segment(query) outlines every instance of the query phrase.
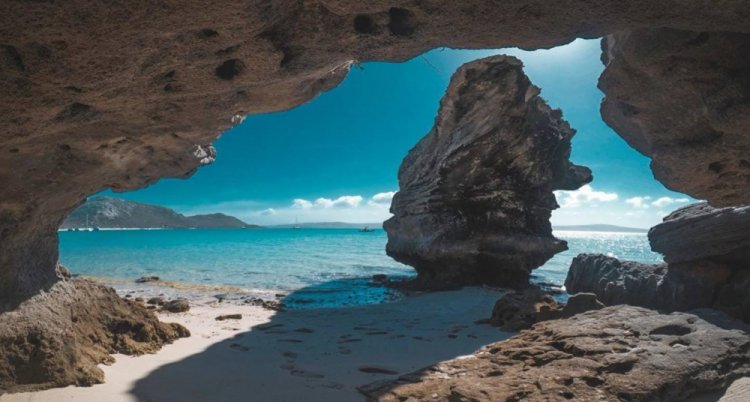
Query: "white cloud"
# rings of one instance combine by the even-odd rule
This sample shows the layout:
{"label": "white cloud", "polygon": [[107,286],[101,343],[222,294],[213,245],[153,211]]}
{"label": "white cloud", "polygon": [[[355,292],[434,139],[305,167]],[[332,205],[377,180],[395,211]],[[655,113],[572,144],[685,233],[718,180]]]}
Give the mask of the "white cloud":
{"label": "white cloud", "polygon": [[201,210],[213,212],[222,212],[239,218],[249,223],[264,225],[287,224],[297,221],[301,223],[308,222],[331,222],[335,221],[372,224],[382,222],[391,216],[389,209],[391,200],[395,192],[382,192],[369,197],[364,197],[360,195],[345,195],[334,198],[320,197],[314,200],[301,198],[293,199],[291,204],[279,206],[259,203],[251,201],[240,201],[202,206]]}
{"label": "white cloud", "polygon": [[315,207],[330,208],[355,208],[359,206],[363,199],[363,197],[358,195],[354,196],[349,195],[345,195],[335,199],[323,198],[322,197],[315,200],[314,205]]}
{"label": "white cloud", "polygon": [[390,191],[388,192],[377,193],[372,197],[370,202],[381,204],[390,204],[396,192],[394,191]]}
{"label": "white cloud", "polygon": [[637,196],[635,197],[629,198],[625,200],[625,204],[626,203],[630,205],[634,208],[644,209],[648,209],[649,207],[648,201],[652,198],[649,196]]}
{"label": "white cloud", "polygon": [[309,201],[304,199],[294,199],[293,202],[292,206],[293,208],[304,209],[308,209],[312,208],[313,204]]}
{"label": "white cloud", "polygon": [[652,196],[636,196],[625,200],[625,203],[636,209],[648,209],[652,206],[658,208],[663,208],[669,206],[673,204],[682,203],[686,203],[690,201],[688,198],[673,198],[668,196],[664,196],[660,197],[652,201]]}
{"label": "white cloud", "polygon": [[659,198],[650,204],[659,208],[660,208],[676,203],[684,203],[689,202],[689,199],[685,198],[673,198],[665,196]]}
{"label": "white cloud", "polygon": [[589,185],[583,185],[580,189],[573,191],[563,191],[565,190],[556,191],[555,195],[562,208],[576,208],[586,204],[592,204],[589,206],[594,206],[596,202],[610,202],[618,199],[617,193],[611,193],[600,191],[596,191]]}

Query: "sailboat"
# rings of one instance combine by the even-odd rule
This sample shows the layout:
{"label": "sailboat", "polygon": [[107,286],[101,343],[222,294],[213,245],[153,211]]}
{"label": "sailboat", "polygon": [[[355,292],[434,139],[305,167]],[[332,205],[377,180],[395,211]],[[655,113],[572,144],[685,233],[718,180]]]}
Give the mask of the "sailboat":
{"label": "sailboat", "polygon": [[298,223],[298,219],[299,218],[295,217],[295,223],[293,227],[291,228],[295,229],[299,229],[301,228]]}

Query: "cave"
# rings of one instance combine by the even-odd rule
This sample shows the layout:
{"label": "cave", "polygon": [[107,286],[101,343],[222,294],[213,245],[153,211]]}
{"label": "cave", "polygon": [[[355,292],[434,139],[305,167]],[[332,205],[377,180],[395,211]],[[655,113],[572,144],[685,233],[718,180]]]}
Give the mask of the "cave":
{"label": "cave", "polygon": [[[144,187],[166,177],[185,178],[216,158],[211,142],[248,115],[288,109],[308,101],[339,84],[354,64],[367,61],[403,61],[436,47],[545,49],[567,43],[577,38],[602,38],[602,60],[606,66],[598,84],[605,95],[601,116],[629,145],[650,158],[654,177],[668,188],[706,201],[724,215],[749,202],[750,165],[747,161],[750,78],[750,5],[744,1],[727,1],[720,8],[710,1],[609,1],[600,3],[578,0],[541,3],[519,0],[502,3],[484,2],[405,1],[397,5],[379,0],[365,4],[345,1],[252,2],[235,6],[207,7],[201,2],[120,3],[52,2],[5,2],[0,7],[2,37],[0,123],[4,129],[0,148],[0,320],[7,332],[18,311],[31,300],[50,298],[63,312],[71,300],[89,300],[94,305],[117,305],[118,316],[91,317],[91,331],[98,332],[97,321],[118,328],[122,337],[137,339],[139,333],[121,322],[145,322],[151,341],[131,350],[114,339],[104,348],[82,357],[73,349],[67,361],[103,362],[113,352],[143,353],[184,334],[184,328],[166,325],[130,307],[105,288],[76,286],[58,265],[58,229],[65,218],[89,196],[107,189],[120,192]],[[47,386],[90,383],[98,374],[72,372]],[[73,322],[62,319],[50,321],[49,328],[65,328],[68,339],[86,339]],[[711,263],[734,264],[746,256],[724,252],[730,260],[717,261],[711,253],[700,255]],[[41,342],[33,336],[22,341],[27,355]],[[746,241],[745,226],[738,226],[730,239]],[[48,313],[34,309],[35,319],[46,319]],[[62,337],[41,341],[63,345]],[[745,288],[730,290],[745,298]],[[731,277],[745,276],[744,271],[734,271]],[[620,319],[633,318],[630,309]],[[40,371],[56,369],[42,365]]]}

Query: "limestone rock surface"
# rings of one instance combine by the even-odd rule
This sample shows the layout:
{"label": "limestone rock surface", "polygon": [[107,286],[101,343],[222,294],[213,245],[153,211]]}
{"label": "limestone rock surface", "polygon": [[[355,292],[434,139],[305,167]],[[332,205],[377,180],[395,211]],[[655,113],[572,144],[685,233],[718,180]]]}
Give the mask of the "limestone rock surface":
{"label": "limestone rock surface", "polygon": [[635,149],[652,158],[651,167],[655,177],[667,187],[709,201],[716,206],[730,206],[750,203],[750,138],[750,102],[747,95],[750,91],[750,35],[723,29],[682,31],[671,29],[647,29],[620,32],[607,36],[603,45],[603,58],[606,68],[598,83],[606,96],[601,109],[604,120]]}
{"label": "limestone rock surface", "polygon": [[750,268],[747,264],[750,260],[750,206],[715,208],[705,203],[699,203],[680,208],[666,216],[662,222],[649,230],[649,240],[653,251],[663,254],[666,262],[672,264],[708,259],[723,262],[733,266]]}
{"label": "limestone rock surface", "polygon": [[656,297],[660,283],[666,272],[666,264],[653,265],[621,260],[601,254],[580,254],[573,259],[565,281],[565,287],[568,293],[590,292],[595,294],[605,305],[626,304],[654,308],[656,304]]}
{"label": "limestone rock surface", "polygon": [[413,266],[418,274],[417,283],[424,287],[436,288],[476,284],[487,284],[518,287],[527,285],[530,271],[544,263],[556,253],[567,249],[566,242],[554,238],[549,220],[552,210],[558,207],[552,190],[577,188],[592,180],[590,169],[570,163],[570,141],[575,132],[563,119],[560,111],[549,108],[524,73],[520,60],[507,56],[496,56],[465,64],[455,73],[443,99],[433,128],[407,155],[399,170],[399,190],[393,198],[391,210],[394,216],[384,223],[388,236],[387,253],[396,260]]}
{"label": "limestone rock surface", "polygon": [[604,308],[604,306],[593,293],[578,293],[569,297],[565,304],[561,305],[550,295],[536,288],[531,288],[521,291],[509,291],[495,303],[489,323],[506,331],[518,331],[531,327],[534,323],[555,319],[565,318],[588,311]]}
{"label": "limestone rock surface", "polygon": [[645,264],[629,261],[621,261],[613,257],[594,254],[582,254],[573,259],[565,284],[568,293],[590,292],[607,305],[626,304],[668,311],[688,311],[693,309],[709,307],[720,310],[734,317],[750,322],[750,271],[741,269],[733,269],[724,264],[704,260],[678,264]]}
{"label": "limestone rock surface", "polygon": [[[229,1],[217,6],[198,0],[106,2],[70,1],[0,1],[0,195],[0,294],[10,306],[56,282],[57,228],[85,197],[103,190],[127,191],[149,185],[164,177],[186,177],[216,157],[210,144],[224,131],[240,122],[245,115],[286,109],[301,104],[341,82],[352,64],[372,60],[402,61],[438,46],[461,48],[546,48],[566,43],[578,37],[591,38],[638,29],[661,27],[699,32],[728,32],[749,33],[750,3],[744,0],[725,0],[718,8],[713,0],[609,0],[605,1],[577,0],[548,1],[510,0],[504,2],[424,0]],[[637,99],[652,100],[665,89],[655,80],[639,83],[626,79],[623,86],[636,88],[637,93],[627,98],[614,89],[615,74],[601,81],[609,100],[636,103]],[[681,160],[659,158],[657,178],[668,183],[685,165]],[[741,128],[744,104],[738,100],[737,105],[702,104],[726,111],[726,124]],[[738,52],[730,46],[715,51],[719,74],[741,78],[724,59]],[[743,158],[733,158],[720,179],[742,186],[746,185],[730,175]],[[725,199],[727,191],[693,192],[693,195],[719,202]],[[735,152],[715,141],[711,157]],[[629,131],[624,119],[609,118],[610,123],[622,133]],[[651,104],[650,115],[673,109],[669,104]],[[694,179],[704,184],[717,176],[704,170]],[[675,180],[672,186],[689,192],[695,189],[684,180]],[[614,65],[630,59],[618,56],[609,69],[614,71]],[[700,146],[690,155],[703,161]],[[726,135],[726,141],[741,141],[740,137]],[[709,35],[708,45],[721,36]],[[731,92],[743,87],[727,86]]]}
{"label": "limestone rock surface", "polygon": [[705,321],[699,315],[683,313],[664,314],[638,307],[621,305],[579,314],[567,319],[542,322],[508,340],[486,346],[470,356],[444,362],[401,377],[397,380],[378,382],[359,388],[372,401],[425,401],[440,400],[463,401],[655,401],[674,402],[702,392],[723,389],[736,379],[750,374],[750,336],[745,325],[714,312],[700,312],[709,316]]}
{"label": "limestone rock surface", "polygon": [[150,312],[138,303],[120,298],[113,289],[86,280],[75,279],[58,281],[50,290],[24,301],[17,309],[0,313],[0,395],[4,391],[15,392],[28,391],[68,385],[91,385],[104,382],[104,374],[97,365],[114,361],[111,354],[118,353],[133,355],[156,352],[164,345],[180,337],[189,336],[189,331],[180,325],[162,323]]}

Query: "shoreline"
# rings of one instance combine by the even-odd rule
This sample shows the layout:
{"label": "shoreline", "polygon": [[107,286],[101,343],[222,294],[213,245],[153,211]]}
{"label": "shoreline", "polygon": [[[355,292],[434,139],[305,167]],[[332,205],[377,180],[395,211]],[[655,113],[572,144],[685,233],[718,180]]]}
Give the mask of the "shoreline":
{"label": "shoreline", "polygon": [[[28,393],[0,395],[0,401],[48,402],[71,401],[89,402],[178,401],[245,401],[250,395],[257,400],[351,401],[364,399],[356,387],[375,381],[393,378],[443,360],[470,354],[483,345],[508,338],[513,334],[475,321],[489,317],[493,305],[503,292],[481,288],[465,288],[460,290],[409,295],[395,302],[349,307],[299,309],[276,312],[253,306],[209,300],[191,300],[192,307],[187,313],[157,313],[162,322],[179,322],[191,331],[191,337],[178,340],[154,354],[137,357],[115,355],[116,362],[110,366],[102,366],[105,373],[105,383],[87,387],[68,387]],[[242,314],[241,320],[216,321],[215,317],[227,314]]]}

